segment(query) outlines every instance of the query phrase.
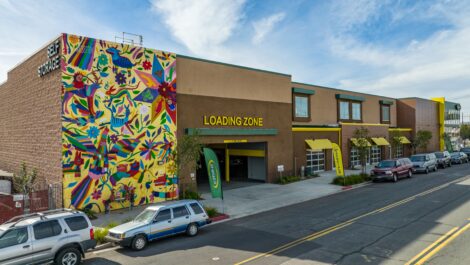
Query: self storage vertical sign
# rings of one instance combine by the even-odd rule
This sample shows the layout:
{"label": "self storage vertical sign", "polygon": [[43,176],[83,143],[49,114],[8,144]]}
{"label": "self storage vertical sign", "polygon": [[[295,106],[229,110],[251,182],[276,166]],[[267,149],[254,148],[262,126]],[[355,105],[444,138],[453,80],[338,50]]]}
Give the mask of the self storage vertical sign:
{"label": "self storage vertical sign", "polygon": [[212,196],[214,198],[223,198],[221,183],[220,173],[220,169],[217,157],[215,153],[212,149],[208,148],[203,148],[203,151],[207,168],[209,180]]}

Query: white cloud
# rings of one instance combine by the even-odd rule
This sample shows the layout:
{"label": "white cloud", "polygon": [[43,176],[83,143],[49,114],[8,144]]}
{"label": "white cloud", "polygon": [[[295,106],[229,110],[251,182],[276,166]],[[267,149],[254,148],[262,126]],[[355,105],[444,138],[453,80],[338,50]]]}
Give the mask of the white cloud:
{"label": "white cloud", "polygon": [[225,52],[223,45],[233,34],[243,17],[242,10],[246,0],[200,0],[196,1],[188,0],[152,0],[153,10],[159,14],[171,33],[176,39],[176,40],[184,45],[192,52],[200,56],[217,57]]}
{"label": "white cloud", "polygon": [[285,13],[284,12],[280,12],[272,15],[268,17],[266,17],[252,23],[255,33],[252,39],[253,44],[257,44],[263,41],[266,36],[273,30],[275,25],[282,21],[285,17]]}

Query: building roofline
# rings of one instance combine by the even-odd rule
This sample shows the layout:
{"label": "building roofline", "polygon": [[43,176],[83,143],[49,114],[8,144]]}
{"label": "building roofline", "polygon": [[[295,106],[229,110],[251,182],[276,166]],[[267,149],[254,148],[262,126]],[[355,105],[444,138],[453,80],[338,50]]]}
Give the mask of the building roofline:
{"label": "building roofline", "polygon": [[341,92],[349,92],[354,93],[371,96],[383,98],[388,99],[397,100],[397,98],[393,98],[391,97],[374,94],[367,93],[354,91],[351,90],[341,89],[329,87],[318,85],[305,83],[292,81],[292,84],[296,84],[315,87],[326,89],[333,90]]}
{"label": "building roofline", "polygon": [[247,70],[249,70],[266,73],[271,74],[279,75],[287,77],[292,77],[290,76],[292,75],[283,73],[271,71],[255,68],[244,66],[233,64],[215,61],[205,59],[194,57],[189,56],[180,54],[177,54],[176,57],[198,61],[226,66],[239,68]]}

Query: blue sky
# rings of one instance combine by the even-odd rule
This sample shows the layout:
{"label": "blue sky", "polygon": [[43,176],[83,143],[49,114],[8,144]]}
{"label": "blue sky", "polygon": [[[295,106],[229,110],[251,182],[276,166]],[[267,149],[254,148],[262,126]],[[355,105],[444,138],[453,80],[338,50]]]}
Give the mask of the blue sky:
{"label": "blue sky", "polygon": [[110,40],[124,31],[144,35],[144,46],[192,56],[291,74],[294,81],[333,87],[395,97],[417,96],[426,98],[445,95],[448,100],[461,102],[465,111],[470,113],[470,1],[434,0],[397,1],[379,0],[352,0],[330,1],[300,0],[281,1],[275,0],[158,0],[122,1],[98,0],[88,1],[30,0],[0,0],[0,82],[5,80],[7,71],[62,32],[72,33]]}

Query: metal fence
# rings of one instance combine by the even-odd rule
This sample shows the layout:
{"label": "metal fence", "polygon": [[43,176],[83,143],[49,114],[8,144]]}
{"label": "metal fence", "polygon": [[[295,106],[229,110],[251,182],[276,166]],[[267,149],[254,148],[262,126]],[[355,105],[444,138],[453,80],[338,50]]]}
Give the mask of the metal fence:
{"label": "metal fence", "polygon": [[61,184],[47,184],[47,185],[34,186],[34,191],[27,195],[17,194],[13,195],[7,194],[0,194],[0,224],[1,224],[16,216],[29,213],[39,212],[51,209],[55,209],[61,206],[62,196]]}

